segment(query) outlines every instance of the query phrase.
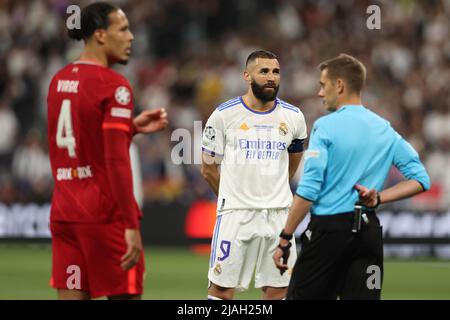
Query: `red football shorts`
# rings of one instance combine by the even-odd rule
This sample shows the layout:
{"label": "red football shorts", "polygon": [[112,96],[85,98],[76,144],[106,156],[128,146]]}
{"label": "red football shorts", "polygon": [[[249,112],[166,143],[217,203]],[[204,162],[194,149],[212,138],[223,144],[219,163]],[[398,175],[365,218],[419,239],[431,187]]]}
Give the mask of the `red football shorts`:
{"label": "red football shorts", "polygon": [[50,227],[52,235],[52,271],[51,286],[57,289],[75,289],[88,292],[92,298],[129,294],[131,295],[142,294],[145,267],[144,262],[144,253],[142,253],[140,261],[128,271],[123,270],[120,265],[122,256],[126,253],[127,246],[124,237],[125,229],[121,222],[101,223],[75,223],[51,222]]}

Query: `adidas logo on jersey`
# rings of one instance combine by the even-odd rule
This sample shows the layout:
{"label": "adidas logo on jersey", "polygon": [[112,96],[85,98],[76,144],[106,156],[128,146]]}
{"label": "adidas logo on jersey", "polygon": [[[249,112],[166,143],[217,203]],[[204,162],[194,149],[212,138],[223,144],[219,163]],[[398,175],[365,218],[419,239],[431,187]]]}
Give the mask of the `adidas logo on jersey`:
{"label": "adidas logo on jersey", "polygon": [[250,129],[246,123],[244,121],[244,124],[243,122],[239,128],[240,129],[245,131]]}

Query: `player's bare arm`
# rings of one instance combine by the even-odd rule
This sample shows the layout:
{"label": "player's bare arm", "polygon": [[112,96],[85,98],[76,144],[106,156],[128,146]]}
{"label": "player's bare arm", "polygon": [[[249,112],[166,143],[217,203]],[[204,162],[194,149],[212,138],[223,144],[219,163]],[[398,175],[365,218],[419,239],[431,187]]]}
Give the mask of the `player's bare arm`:
{"label": "player's bare arm", "polygon": [[136,133],[153,133],[161,130],[167,127],[168,123],[167,114],[166,109],[162,108],[151,110],[145,110],[141,112],[138,116],[133,119],[133,123]]}
{"label": "player's bare arm", "polygon": [[303,152],[298,152],[300,153],[289,153],[289,179],[292,179],[296,172],[300,163],[302,158]]}
{"label": "player's bare arm", "polygon": [[[303,220],[309,211],[312,204],[313,203],[297,195],[295,195],[284,229],[283,229],[285,233],[289,235],[293,234],[298,226]],[[273,255],[273,259],[277,268],[284,273],[288,268],[287,262],[288,260],[288,254],[283,261],[282,259],[285,254],[283,250],[277,247]],[[280,246],[285,247],[289,245],[289,241],[280,237]]]}
{"label": "player's bare arm", "polygon": [[210,186],[216,195],[218,195],[220,179],[220,173],[218,168],[219,166],[220,161],[217,157],[213,157],[207,154],[203,153],[202,158],[201,173],[203,177],[207,182]]}

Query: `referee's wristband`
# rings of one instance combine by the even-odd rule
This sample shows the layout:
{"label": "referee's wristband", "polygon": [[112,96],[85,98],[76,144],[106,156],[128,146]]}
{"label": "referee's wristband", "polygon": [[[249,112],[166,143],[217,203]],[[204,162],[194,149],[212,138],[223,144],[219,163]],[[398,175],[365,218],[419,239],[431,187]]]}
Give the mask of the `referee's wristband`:
{"label": "referee's wristband", "polygon": [[289,241],[293,238],[293,234],[289,234],[285,233],[284,229],[283,229],[280,234],[279,237],[285,240]]}

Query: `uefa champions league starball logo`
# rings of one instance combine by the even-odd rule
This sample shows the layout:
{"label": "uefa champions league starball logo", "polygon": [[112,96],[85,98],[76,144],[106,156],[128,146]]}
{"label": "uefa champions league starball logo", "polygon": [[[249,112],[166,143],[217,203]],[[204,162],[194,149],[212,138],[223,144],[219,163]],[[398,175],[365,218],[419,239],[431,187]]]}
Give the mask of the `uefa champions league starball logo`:
{"label": "uefa champions league starball logo", "polygon": [[115,99],[119,104],[124,105],[128,105],[130,101],[131,97],[129,90],[125,86],[121,86],[117,88],[115,92]]}

